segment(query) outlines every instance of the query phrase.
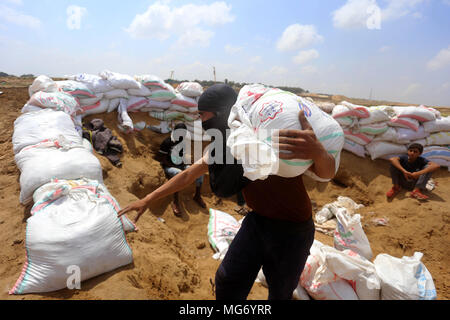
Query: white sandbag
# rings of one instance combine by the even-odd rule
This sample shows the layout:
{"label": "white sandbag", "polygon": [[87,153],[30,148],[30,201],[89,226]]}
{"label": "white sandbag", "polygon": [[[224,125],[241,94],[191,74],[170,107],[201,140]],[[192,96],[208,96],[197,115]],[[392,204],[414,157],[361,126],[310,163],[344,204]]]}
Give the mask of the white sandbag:
{"label": "white sandbag", "polygon": [[407,152],[407,147],[404,145],[389,142],[385,141],[374,141],[367,145],[366,144],[366,149],[371,157],[372,160],[379,158],[384,155],[393,154],[406,154]]}
{"label": "white sandbag", "polygon": [[361,216],[357,214],[350,215],[347,210],[343,208],[339,208],[336,213],[337,221],[337,227],[334,233],[334,247],[341,251],[349,249],[359,254],[365,258],[369,260],[372,258],[372,251],[368,240],[365,234],[360,221]]}
{"label": "white sandbag", "polygon": [[305,300],[303,301],[311,300],[311,299],[308,294],[306,290],[299,284],[298,285],[294,291],[292,297],[293,300]]}
{"label": "white sandbag", "polygon": [[21,113],[35,112],[40,111],[45,109],[43,108],[26,103],[22,108],[21,111]]}
{"label": "white sandbag", "polygon": [[139,85],[137,81],[132,77],[128,75],[115,72],[112,72],[108,70],[105,70],[101,72],[100,71],[99,76],[108,81],[111,86],[115,88],[128,90],[126,89],[139,89]]}
{"label": "white sandbag", "polygon": [[118,108],[120,101],[121,98],[113,98],[115,99],[111,99],[108,107],[107,112],[108,113],[112,112]]}
{"label": "white sandbag", "polygon": [[32,95],[31,99],[26,103],[33,105],[43,108],[48,108],[59,111],[63,111],[70,115],[74,115],[79,112],[82,112],[78,100],[70,95],[59,91],[55,92],[47,92],[39,91]]}
{"label": "white sandbag", "polygon": [[130,96],[136,96],[147,97],[151,95],[151,90],[149,89],[139,82],[137,82],[139,87],[138,89],[128,89],[127,91]]}
{"label": "white sandbag", "polygon": [[198,106],[197,102],[195,99],[185,96],[184,95],[180,93],[176,93],[176,98],[174,98],[171,102],[172,105],[176,105],[188,108],[194,108]]}
{"label": "white sandbag", "polygon": [[325,263],[329,270],[341,278],[350,282],[357,295],[360,300],[380,300],[381,281],[376,272],[374,264],[353,251],[349,250],[340,251],[328,246],[324,246],[320,249],[325,253]]}
{"label": "white sandbag", "polygon": [[325,246],[320,242],[315,240],[310,250],[310,254],[307,259],[304,269],[301,275],[299,283],[314,300],[358,300],[358,297],[349,282],[341,278],[329,269],[326,264],[326,254],[321,249]]}
{"label": "white sandbag", "polygon": [[431,121],[436,119],[436,115],[431,111],[428,108],[421,106],[418,107],[412,106],[408,107],[394,107],[395,112],[398,118],[410,118],[415,119],[421,122]]}
{"label": "white sandbag", "polygon": [[179,120],[183,122],[188,121],[186,122],[191,122],[197,120],[200,116],[189,113],[184,113],[176,111],[167,110],[163,112],[149,112],[149,115],[154,118],[163,121],[172,121]]}
{"label": "white sandbag", "polygon": [[415,143],[421,144],[422,146],[426,146],[428,145],[426,139],[421,139],[417,140],[412,140],[410,143],[410,144]]}
{"label": "white sandbag", "polygon": [[339,108],[335,108],[336,112],[333,108],[333,112],[332,114],[334,118],[341,117],[345,117],[347,116],[359,118],[368,118],[370,115],[369,110],[367,107],[350,103],[346,101],[342,101],[338,106],[340,106]]}
{"label": "white sandbag", "polygon": [[416,251],[412,257],[405,256],[400,259],[386,254],[379,254],[374,261],[376,271],[381,280],[381,300],[433,300],[437,299],[436,289],[431,275],[425,266],[421,261],[423,254]]}
{"label": "white sandbag", "polygon": [[87,87],[95,93],[103,93],[109,91],[114,90],[114,87],[113,87],[109,84],[107,80],[104,79],[97,75],[94,75],[85,73],[81,73],[79,74],[72,75],[70,76],[66,76],[68,79],[84,83]]}
{"label": "white sandbag", "polygon": [[180,106],[179,105],[171,104],[171,105],[168,110],[173,111],[175,111],[185,113],[189,113],[189,108]]}
{"label": "white sandbag", "polygon": [[190,97],[200,97],[203,92],[203,88],[199,83],[195,82],[183,82],[178,85],[176,89],[179,92],[185,96]]}
{"label": "white sandbag", "polygon": [[55,111],[51,109],[42,109],[41,111],[26,113],[17,118],[14,122],[14,130],[12,140],[14,154],[16,154],[26,147],[37,144],[46,140],[53,140],[58,139],[62,136],[70,143],[78,145],[82,142],[81,137],[76,130],[73,121],[69,115],[61,111]]}
{"label": "white sandbag", "polygon": [[96,104],[99,101],[103,98],[104,94],[102,93],[98,93],[94,95],[96,96],[92,98],[80,98],[79,100],[80,106],[88,106]]}
{"label": "white sandbag", "polygon": [[450,131],[450,115],[446,117],[438,118],[438,119],[431,121],[424,122],[423,125],[425,132],[431,133],[440,132],[446,132]]}
{"label": "white sandbag", "polygon": [[338,117],[334,119],[344,128],[348,128],[353,127],[357,120],[356,118],[348,117]]}
{"label": "white sandbag", "polygon": [[121,128],[124,132],[129,133],[133,131],[134,129],[133,122],[129,115],[128,116],[127,108],[128,104],[128,100],[122,98],[120,100],[117,112],[118,114],[119,128]]}
{"label": "white sandbag", "polygon": [[162,79],[157,76],[153,75],[138,75],[134,76],[135,80],[143,85],[152,91],[159,90],[163,90],[168,91],[175,92],[172,86],[163,81]]}
{"label": "white sandbag", "polygon": [[88,116],[88,115],[104,113],[108,110],[110,104],[110,100],[106,99],[102,99],[95,104],[90,106],[86,106],[82,107],[83,112],[82,116]]}
{"label": "white sandbag", "polygon": [[330,102],[324,102],[316,101],[312,100],[311,102],[315,103],[321,110],[329,114],[331,114],[333,110],[336,105],[334,103]]}
{"label": "white sandbag", "polygon": [[379,135],[374,136],[373,140],[371,141],[383,141],[396,142],[398,136],[397,129],[394,127],[388,126],[388,129],[383,133]]}
{"label": "white sandbag", "polygon": [[398,128],[397,131],[397,141],[412,141],[421,139],[425,138],[430,135],[428,134],[430,133],[425,132],[424,128],[421,124],[418,129],[417,131],[405,128]]}
{"label": "white sandbag", "polygon": [[441,132],[437,133],[433,133],[429,135],[426,139],[427,141],[427,145],[450,145],[450,132]]}
{"label": "white sandbag", "polygon": [[113,89],[113,90],[105,92],[104,94],[104,98],[111,100],[112,99],[119,98],[123,98],[128,99],[129,96],[127,91],[123,89]]}
{"label": "white sandbag", "polygon": [[140,110],[142,108],[148,105],[148,99],[144,97],[132,96],[130,96],[127,103],[127,111],[130,112],[136,112]]}
{"label": "white sandbag", "polygon": [[27,219],[26,238],[26,260],[21,274],[15,285],[8,293],[12,294],[20,294],[50,292],[77,285],[72,275],[77,275],[80,282],[131,263],[133,259],[131,249],[127,242],[122,221],[117,215],[117,211],[112,204],[104,187],[96,181],[83,180],[81,181],[63,181],[55,182],[45,186],[46,192],[37,192],[44,196],[37,200],[31,211],[32,216]]}
{"label": "white sandbag", "polygon": [[439,166],[448,167],[448,168],[450,172],[450,161],[444,159],[438,158],[430,158],[432,159],[427,159],[429,160],[439,165]]}
{"label": "white sandbag", "polygon": [[174,90],[158,89],[154,90],[153,90],[150,96],[148,96],[148,98],[153,100],[160,101],[171,101],[176,98],[176,94]]}
{"label": "white sandbag", "polygon": [[397,117],[393,117],[389,122],[387,122],[389,126],[406,128],[413,129],[411,130],[417,131],[419,128],[419,121],[413,118],[405,117],[401,118]]}
{"label": "white sandbag", "polygon": [[56,81],[57,86],[59,90],[69,94],[76,98],[81,99],[95,98],[96,97],[93,91],[88,88],[84,83],[76,81],[70,80],[65,80],[61,81]]}
{"label": "white sandbag", "polygon": [[435,161],[432,159],[443,159],[447,161],[450,161],[450,147],[448,146],[427,146],[429,147],[425,147],[421,156],[426,158],[432,161]]}
{"label": "white sandbag", "polygon": [[344,129],[343,131],[346,139],[353,141],[361,145],[366,145],[372,141],[374,137],[373,135],[365,134],[363,133],[353,132],[349,129]]}
{"label": "white sandbag", "polygon": [[360,125],[364,125],[373,123],[389,121],[391,117],[395,115],[395,112],[393,107],[387,106],[373,106],[368,108],[369,113],[369,117],[365,118],[361,118],[359,121]]}
{"label": "white sandbag", "polygon": [[171,106],[171,102],[169,101],[160,101],[152,99],[148,99],[148,103],[146,107],[149,108],[166,110],[170,108]]}
{"label": "white sandbag", "polygon": [[46,92],[54,92],[58,91],[58,88],[56,82],[47,76],[43,75],[39,75],[33,82],[32,85],[30,85],[28,89],[29,95],[31,97],[37,92],[41,91]]}
{"label": "white sandbag", "polygon": [[373,123],[363,124],[359,123],[359,129],[358,127],[359,132],[364,134],[371,135],[373,136],[382,134],[386,132],[389,128],[389,127],[386,122],[375,122],[377,123]]}
{"label": "white sandbag", "polygon": [[61,138],[57,140],[45,142],[30,146],[25,148],[15,155],[15,161],[21,172],[20,179],[20,203],[25,204],[30,202],[36,189],[49,182],[54,178],[63,179],[74,179],[87,178],[103,182],[102,177],[102,169],[99,160],[83,146],[82,142],[78,147],[66,142]]}
{"label": "white sandbag", "polygon": [[213,257],[216,259],[223,259],[227,251],[230,244],[234,238],[241,226],[239,222],[233,217],[227,213],[217,210],[210,208],[209,211],[210,214],[208,226],[208,239],[211,245],[216,252],[216,253]]}
{"label": "white sandbag", "polygon": [[[329,115],[309,101],[290,93],[277,89],[273,89],[256,84],[244,86],[239,93],[237,102],[232,108],[228,122],[230,133],[227,143],[231,150],[232,155],[238,160],[242,160],[244,171],[244,176],[251,180],[264,179],[273,174],[285,177],[294,177],[305,173],[314,162],[310,159],[281,160],[278,155],[279,151],[272,140],[278,129],[301,129],[301,125],[298,119],[299,112],[304,112],[306,118],[312,127],[317,138],[328,152],[335,158],[336,172],[339,168],[340,156],[344,141],[343,131],[338,123]],[[316,175],[311,175],[317,179]]]}

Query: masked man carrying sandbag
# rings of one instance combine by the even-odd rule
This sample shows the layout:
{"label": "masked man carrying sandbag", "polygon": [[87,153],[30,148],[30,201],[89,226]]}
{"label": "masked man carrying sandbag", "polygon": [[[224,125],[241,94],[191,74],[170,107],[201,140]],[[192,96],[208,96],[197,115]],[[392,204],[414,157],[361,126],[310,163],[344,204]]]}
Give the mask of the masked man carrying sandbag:
{"label": "masked man carrying sandbag", "polygon": [[[242,190],[247,204],[252,210],[245,218],[239,231],[232,242],[224,259],[216,272],[216,296],[217,300],[246,299],[261,268],[265,274],[269,289],[269,299],[291,299],[293,292],[297,285],[314,239],[314,224],[312,218],[311,203],[303,183],[301,175],[291,178],[286,178],[276,175],[270,175],[264,180],[252,181],[244,176],[244,169],[231,155],[230,148],[226,147],[226,132],[231,109],[238,99],[235,91],[227,85],[217,84],[207,89],[200,98],[198,106],[203,128],[215,139],[203,157],[191,166],[142,199],[132,203],[120,211],[119,216],[131,211],[137,211],[136,222],[153,202],[183,189],[191,184],[200,176],[209,171],[212,192],[221,197],[229,197]],[[299,112],[298,117],[302,130],[280,130],[278,140],[279,150],[287,153],[279,153],[279,159],[312,159],[313,165],[309,168],[315,175],[323,179],[332,179],[335,174],[335,159],[330,155],[317,138],[303,112]],[[216,129],[211,134],[209,129]]]}

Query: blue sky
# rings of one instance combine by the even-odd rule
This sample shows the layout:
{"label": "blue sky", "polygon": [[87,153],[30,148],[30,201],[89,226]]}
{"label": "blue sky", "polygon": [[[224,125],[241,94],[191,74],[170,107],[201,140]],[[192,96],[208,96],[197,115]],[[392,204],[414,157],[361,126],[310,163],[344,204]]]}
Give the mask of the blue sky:
{"label": "blue sky", "polygon": [[219,81],[226,79],[246,83],[256,82],[278,86],[298,86],[313,92],[339,94],[361,98],[381,99],[450,107],[450,0],[332,0],[310,1],[305,0],[268,2],[254,0],[198,1],[161,1],[139,0],[128,1],[102,0],[0,0],[0,71],[18,75],[29,73],[36,75],[44,74],[55,77],[84,72],[96,74],[106,69],[127,74],[154,74],[166,79],[173,70],[177,80],[213,80],[213,65]]}

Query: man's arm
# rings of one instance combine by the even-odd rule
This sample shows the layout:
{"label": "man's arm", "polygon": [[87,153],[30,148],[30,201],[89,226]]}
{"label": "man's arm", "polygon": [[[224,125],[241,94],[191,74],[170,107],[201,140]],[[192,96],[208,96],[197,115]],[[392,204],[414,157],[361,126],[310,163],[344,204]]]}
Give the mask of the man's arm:
{"label": "man's arm", "polygon": [[172,178],[167,182],[157,189],[142,199],[136,201],[130,204],[118,212],[119,217],[128,212],[132,211],[136,211],[137,215],[133,222],[137,222],[141,215],[145,212],[152,202],[170,195],[176,192],[180,191],[190,185],[199,177],[204,174],[208,172],[208,166],[206,163],[206,159],[202,158],[187,169],[181,172]]}
{"label": "man's arm", "polygon": [[311,169],[318,177],[325,179],[332,179],[335,175],[335,160],[332,155],[329,154],[317,138],[311,126],[304,115],[304,112],[300,111],[299,114],[299,120],[303,130],[279,130],[278,146],[280,151],[283,150],[291,151],[291,153],[279,153],[280,159],[312,159],[314,163]]}

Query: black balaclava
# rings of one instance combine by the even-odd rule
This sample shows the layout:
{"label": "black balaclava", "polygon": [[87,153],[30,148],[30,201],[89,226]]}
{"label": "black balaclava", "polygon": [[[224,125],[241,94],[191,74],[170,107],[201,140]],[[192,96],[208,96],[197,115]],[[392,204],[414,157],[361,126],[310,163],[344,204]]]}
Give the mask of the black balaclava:
{"label": "black balaclava", "polygon": [[213,112],[216,116],[206,121],[202,122],[202,126],[205,131],[209,129],[217,129],[223,134],[223,143],[222,148],[226,151],[222,154],[224,155],[223,164],[209,164],[210,185],[213,192],[220,197],[229,197],[236,194],[249,183],[249,180],[243,176],[243,167],[235,161],[230,164],[226,164],[226,159],[232,158],[230,150],[226,144],[226,131],[228,128],[228,120],[231,109],[237,100],[237,95],[233,88],[224,84],[216,84],[207,89],[201,96],[198,103],[198,107],[199,111],[206,111]]}

